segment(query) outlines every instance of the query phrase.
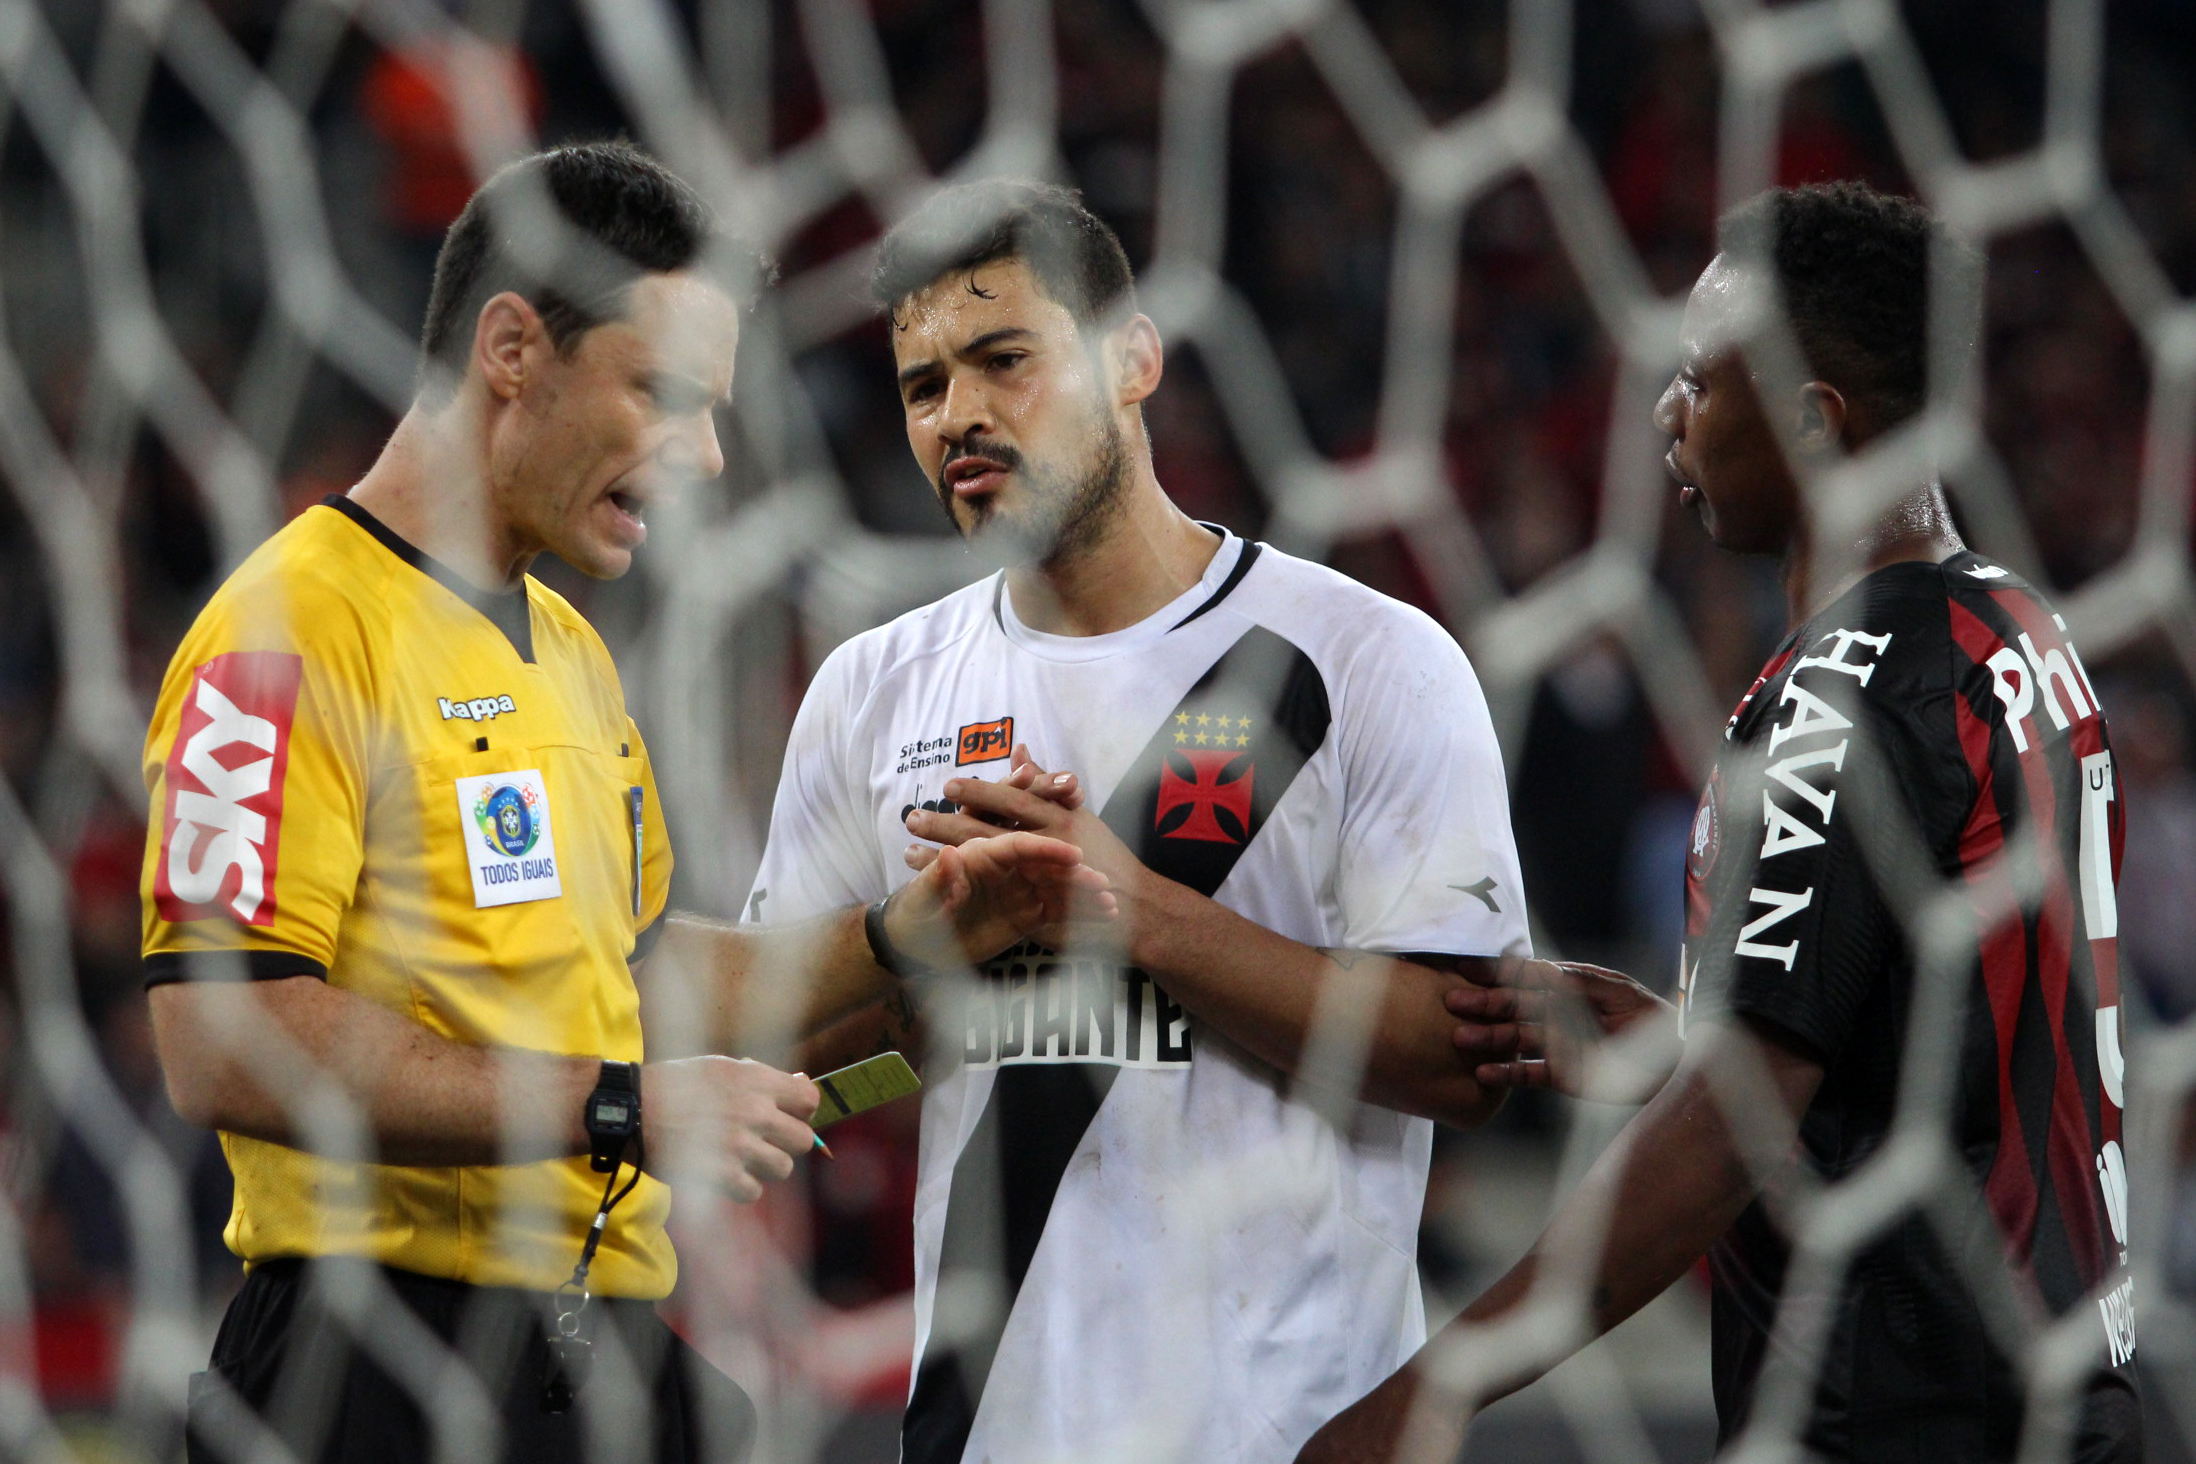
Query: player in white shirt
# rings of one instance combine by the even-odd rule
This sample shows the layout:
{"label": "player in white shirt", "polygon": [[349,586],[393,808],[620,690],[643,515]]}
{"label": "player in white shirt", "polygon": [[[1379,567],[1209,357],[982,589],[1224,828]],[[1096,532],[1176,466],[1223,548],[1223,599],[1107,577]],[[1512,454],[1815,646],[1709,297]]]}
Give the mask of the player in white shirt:
{"label": "player in white shirt", "polygon": [[[1499,753],[1479,686],[1457,644],[1430,618],[1323,568],[1187,518],[1155,480],[1138,404],[1159,384],[1163,356],[1116,240],[1071,194],[1044,185],[989,183],[949,191],[892,233],[879,259],[912,448],[962,533],[1008,543],[1022,563],[840,646],[819,669],[796,722],[748,918],[780,921],[886,896],[909,877],[908,834],[950,845],[1010,824],[1068,839],[1114,881],[1125,953],[1019,949],[987,964],[960,995],[921,979],[929,1041],[916,1214],[918,1364],[902,1438],[906,1464],[1288,1460],[1319,1423],[1394,1369],[1424,1338],[1414,1255],[1434,1119],[1472,1126],[1497,1107],[1453,1044],[1442,993],[1491,958],[1527,952],[1526,924]],[[1357,1094],[1324,1097],[1296,1080],[1322,998],[1366,1015],[1364,1076]],[[904,999],[887,1022],[887,1042],[911,1041]],[[1064,776],[1009,762],[1024,743]]]}

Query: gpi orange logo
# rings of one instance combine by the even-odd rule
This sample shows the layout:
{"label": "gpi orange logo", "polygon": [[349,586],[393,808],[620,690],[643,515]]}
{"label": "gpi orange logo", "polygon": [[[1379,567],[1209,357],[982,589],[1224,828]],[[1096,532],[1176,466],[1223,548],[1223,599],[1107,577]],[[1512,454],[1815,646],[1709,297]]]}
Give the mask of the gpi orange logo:
{"label": "gpi orange logo", "polygon": [[994,721],[964,725],[958,734],[956,765],[964,766],[1008,757],[1013,744],[1013,717],[1005,717]]}

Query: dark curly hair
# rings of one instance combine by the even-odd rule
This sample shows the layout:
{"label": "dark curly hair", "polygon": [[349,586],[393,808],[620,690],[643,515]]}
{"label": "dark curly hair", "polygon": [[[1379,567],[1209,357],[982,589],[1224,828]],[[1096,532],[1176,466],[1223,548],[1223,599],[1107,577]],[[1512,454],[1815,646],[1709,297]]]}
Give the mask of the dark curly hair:
{"label": "dark curly hair", "polygon": [[1041,292],[1067,309],[1082,329],[1109,327],[1135,308],[1133,275],[1115,232],[1085,207],[1076,191],[1037,181],[990,179],[945,189],[892,229],[880,244],[872,283],[875,302],[894,317],[902,301],[942,278],[1007,258],[1024,260]]}
{"label": "dark curly hair", "polygon": [[[716,264],[713,274],[741,301],[768,282],[769,268],[751,249],[720,234],[713,211],[689,185],[629,141],[606,141],[563,146],[518,160],[499,170],[477,190],[444,237],[436,262],[422,337],[423,390],[442,393],[463,372],[475,322],[488,299],[509,290],[535,306],[553,343],[563,352],[594,326],[623,314],[629,288],[642,276]],[[545,240],[520,238],[544,197],[571,234]]]}
{"label": "dark curly hair", "polygon": [[[1911,200],[1881,193],[1859,182],[1839,182],[1768,190],[1737,207],[1719,221],[1720,249],[1737,261],[1772,257],[1786,312],[1811,371],[1849,397],[1866,403],[1879,428],[1889,428],[1918,414],[1925,402],[1929,349],[1929,302],[1933,250],[1946,273],[1939,278],[1968,301],[1979,303],[1980,256],[1970,247],[1950,237],[1929,210]],[[1972,349],[1976,322],[1963,321],[1962,349]]]}

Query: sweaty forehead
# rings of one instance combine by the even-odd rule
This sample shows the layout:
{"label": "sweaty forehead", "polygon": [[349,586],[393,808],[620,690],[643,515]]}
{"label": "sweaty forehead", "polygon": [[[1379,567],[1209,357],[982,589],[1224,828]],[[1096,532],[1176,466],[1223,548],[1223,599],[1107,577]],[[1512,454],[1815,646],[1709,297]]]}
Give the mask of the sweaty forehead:
{"label": "sweaty forehead", "polygon": [[1744,340],[1756,311],[1762,305],[1753,272],[1719,253],[1698,278],[1687,300],[1680,329],[1682,353],[1687,361],[1695,364],[1724,354]]}
{"label": "sweaty forehead", "polygon": [[969,340],[1003,329],[1023,329],[1041,336],[1072,336],[1076,328],[1071,312],[1042,292],[1024,261],[1010,258],[948,273],[906,298],[892,314],[894,353],[902,364],[951,354]]}

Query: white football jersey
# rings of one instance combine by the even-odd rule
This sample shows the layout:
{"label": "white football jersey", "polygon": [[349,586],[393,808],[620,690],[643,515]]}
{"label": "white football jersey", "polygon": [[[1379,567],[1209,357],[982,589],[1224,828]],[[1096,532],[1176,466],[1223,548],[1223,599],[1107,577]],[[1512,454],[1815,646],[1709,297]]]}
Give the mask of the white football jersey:
{"label": "white football jersey", "polygon": [[[970,1000],[933,1003],[915,1215],[917,1366],[902,1442],[906,1464],[1199,1460],[1203,1464],[1283,1464],[1319,1424],[1380,1381],[1424,1341],[1415,1257],[1432,1134],[1430,1122],[1359,1104],[1344,1130],[1292,1095],[1287,1077],[1197,1021],[1143,972],[1023,947],[987,964]],[[1526,950],[1527,930],[1500,756],[1480,687],[1455,641],[1429,617],[1320,566],[1227,535],[1199,584],[1139,624],[1104,636],[1062,638],[1021,625],[997,575],[843,644],[821,666],[796,719],[748,919],[787,921],[878,898],[906,881],[904,814],[958,775],[1000,778],[1018,741],[1045,767],[1078,772],[1089,802],[1149,865],[1279,934],[1319,947],[1480,955]]]}

